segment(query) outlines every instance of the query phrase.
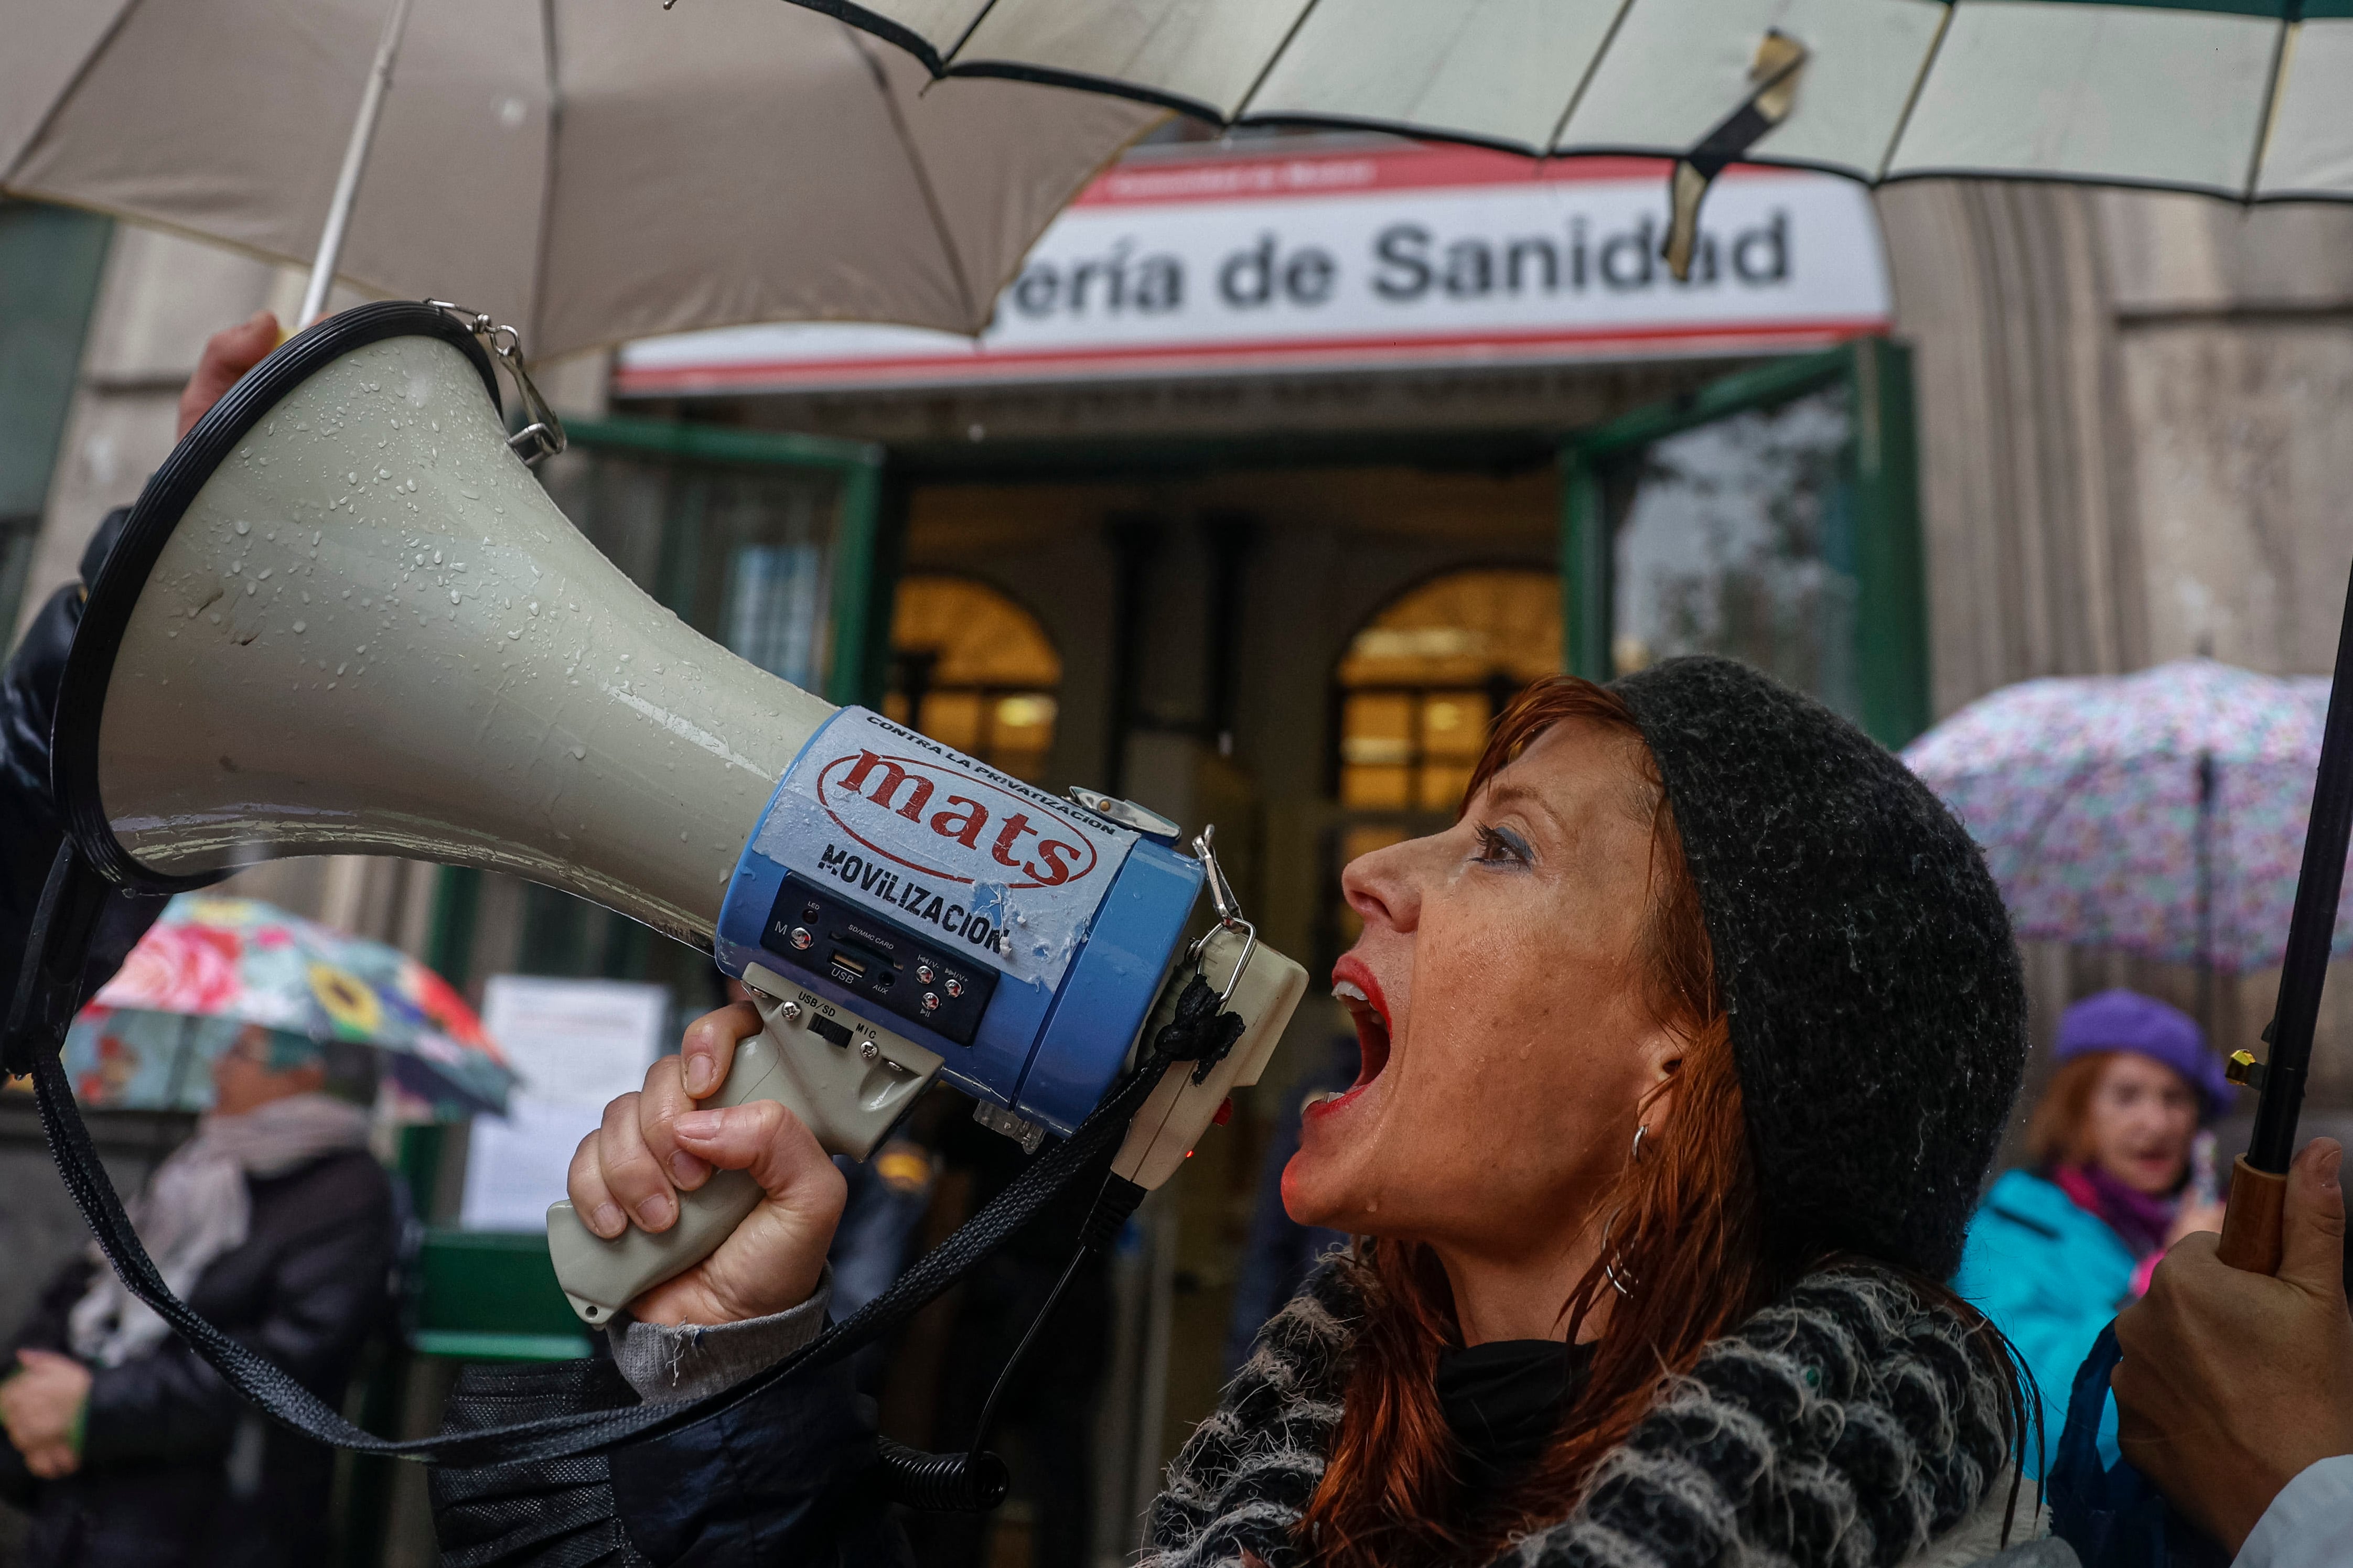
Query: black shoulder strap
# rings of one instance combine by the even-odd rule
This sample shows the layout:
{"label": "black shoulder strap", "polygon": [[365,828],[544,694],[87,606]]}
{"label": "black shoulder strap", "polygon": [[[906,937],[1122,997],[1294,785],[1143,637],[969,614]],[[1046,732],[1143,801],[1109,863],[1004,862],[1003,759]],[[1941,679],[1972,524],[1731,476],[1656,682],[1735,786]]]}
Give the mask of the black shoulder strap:
{"label": "black shoulder strap", "polygon": [[946,1290],[1082,1176],[1099,1170],[1170,1061],[1193,1058],[1220,1027],[1213,994],[1196,977],[1210,1005],[1180,1009],[1180,1022],[1205,1034],[1201,1041],[1178,1038],[1178,1025],[1163,1032],[1143,1062],[1063,1141],[1037,1158],[972,1220],[903,1272],[892,1289],[794,1354],[732,1388],[694,1401],[623,1407],[406,1441],[382,1439],[357,1426],[271,1362],[222,1333],[170,1290],[140,1241],[93,1147],[58,1055],[79,997],[60,1005],[56,995],[27,993],[59,973],[73,974],[69,992],[79,991],[79,952],[89,922],[79,911],[106,888],[69,845],[59,854],[43,897],[5,1040],[7,1068],[33,1076],[38,1109],[60,1175],[100,1247],[129,1290],[153,1310],[248,1402],[285,1426],[329,1445],[431,1464],[470,1468],[570,1458],[667,1435],[717,1415],[806,1368],[829,1363],[876,1340]]}

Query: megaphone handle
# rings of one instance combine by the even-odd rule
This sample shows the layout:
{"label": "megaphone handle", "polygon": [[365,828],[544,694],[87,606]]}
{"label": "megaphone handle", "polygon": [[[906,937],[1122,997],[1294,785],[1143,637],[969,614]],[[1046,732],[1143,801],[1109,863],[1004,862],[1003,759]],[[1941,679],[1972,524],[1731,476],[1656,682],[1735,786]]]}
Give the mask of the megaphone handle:
{"label": "megaphone handle", "polygon": [[2286,1175],[2256,1170],[2242,1154],[2234,1161],[2229,1197],[2218,1255],[2221,1261],[2236,1269],[2270,1275],[2277,1274],[2284,1254],[2283,1226],[2287,1181]]}
{"label": "megaphone handle", "polygon": [[[765,1027],[739,1042],[728,1077],[704,1104],[725,1108],[764,1099],[782,1104],[807,1126],[828,1152],[862,1160],[936,1075],[940,1057],[861,1018],[854,1030],[839,1023],[844,1016],[805,992],[788,1000],[754,992]],[[567,1200],[550,1205],[547,1217],[550,1256],[559,1283],[583,1322],[600,1327],[643,1292],[694,1266],[716,1249],[763,1198],[757,1184],[742,1172],[720,1171],[695,1191],[680,1194],[680,1216],[669,1230],[651,1234],[633,1225],[610,1242],[589,1231]],[[760,980],[776,990],[787,989],[780,978],[754,967]]]}
{"label": "megaphone handle", "polygon": [[[649,1233],[633,1225],[610,1241],[590,1232],[567,1199],[551,1205],[547,1214],[549,1251],[557,1279],[577,1315],[590,1326],[601,1326],[640,1294],[707,1258],[762,1200],[761,1188],[747,1173],[719,1170],[697,1190],[681,1193],[678,1220],[666,1232]],[[703,1103],[726,1108],[763,1098],[779,1101],[808,1121],[812,1119],[789,1075],[777,1072],[777,1051],[769,1031],[739,1042],[728,1078]]]}
{"label": "megaphone handle", "polygon": [[680,1194],[680,1215],[670,1230],[654,1235],[633,1226],[610,1243],[588,1231],[567,1199],[551,1205],[547,1217],[550,1252],[559,1281],[576,1315],[592,1327],[600,1327],[641,1293],[689,1268],[714,1251],[763,1198],[758,1184],[743,1172],[721,1171],[696,1191]]}

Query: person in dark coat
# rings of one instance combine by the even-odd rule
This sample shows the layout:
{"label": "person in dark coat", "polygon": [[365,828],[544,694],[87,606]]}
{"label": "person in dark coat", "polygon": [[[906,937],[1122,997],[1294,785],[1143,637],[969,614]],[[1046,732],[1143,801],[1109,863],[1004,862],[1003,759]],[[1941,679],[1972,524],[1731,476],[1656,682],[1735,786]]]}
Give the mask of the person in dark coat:
{"label": "person in dark coat", "polygon": [[[9,1442],[0,1452],[0,1493],[32,1513],[27,1568],[292,1568],[326,1562],[332,1451],[284,1431],[254,1411],[96,1258],[79,1259],[58,1274],[9,1347],[0,1412]],[[131,1213],[164,1277],[200,1315],[282,1368],[330,1404],[339,1403],[366,1342],[388,1320],[400,1224],[391,1181],[365,1146],[371,1084],[363,1047],[345,1058],[309,1040],[252,1026],[216,1066],[216,1104],[194,1138],[163,1163]]]}
{"label": "person in dark coat", "polygon": [[[79,580],[57,590],[36,616],[0,675],[0,1008],[13,996],[37,907],[65,834],[64,821],[51,791],[49,744],[59,684],[90,581],[94,579],[128,518],[128,509],[119,509],[104,518],[84,552]],[[93,936],[82,975],[82,995],[92,994],[113,973],[167,903],[169,895],[116,891],[109,896]]]}
{"label": "person in dark coat", "polygon": [[[121,531],[130,509],[117,509],[100,521],[80,559],[78,580],[56,590],[29,624],[0,675],[0,1008],[13,997],[35,910],[65,834],[62,814],[51,790],[49,746],[60,680],[88,593]],[[264,311],[210,338],[179,404],[176,434],[183,437],[225,392],[276,346],[279,328],[274,316]],[[85,998],[110,978],[169,900],[166,895],[119,891],[110,896],[92,938],[81,979]]]}

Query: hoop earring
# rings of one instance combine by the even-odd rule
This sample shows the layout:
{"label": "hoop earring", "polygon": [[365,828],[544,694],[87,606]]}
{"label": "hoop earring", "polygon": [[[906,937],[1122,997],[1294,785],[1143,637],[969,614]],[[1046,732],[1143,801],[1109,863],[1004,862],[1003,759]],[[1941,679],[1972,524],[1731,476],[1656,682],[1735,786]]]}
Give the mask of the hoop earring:
{"label": "hoop earring", "polygon": [[1606,1280],[1621,1298],[1630,1297],[1632,1284],[1639,1282],[1621,1273],[1609,1240],[1611,1228],[1620,1211],[1614,1210],[1606,1220],[1601,1238],[1603,1255],[1602,1268]]}
{"label": "hoop earring", "polygon": [[1630,1164],[1639,1161],[1640,1151],[1647,1131],[1647,1123],[1639,1124],[1630,1152]]}

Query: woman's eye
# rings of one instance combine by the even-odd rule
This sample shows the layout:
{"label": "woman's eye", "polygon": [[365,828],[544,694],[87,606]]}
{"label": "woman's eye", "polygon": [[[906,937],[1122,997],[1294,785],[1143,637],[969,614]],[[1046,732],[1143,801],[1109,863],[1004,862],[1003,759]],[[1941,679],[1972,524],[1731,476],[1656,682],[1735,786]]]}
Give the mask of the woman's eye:
{"label": "woman's eye", "polygon": [[1510,830],[1482,824],[1476,826],[1478,852],[1475,858],[1481,863],[1504,865],[1530,865],[1533,861],[1532,852],[1525,838]]}

